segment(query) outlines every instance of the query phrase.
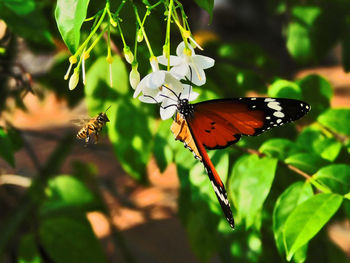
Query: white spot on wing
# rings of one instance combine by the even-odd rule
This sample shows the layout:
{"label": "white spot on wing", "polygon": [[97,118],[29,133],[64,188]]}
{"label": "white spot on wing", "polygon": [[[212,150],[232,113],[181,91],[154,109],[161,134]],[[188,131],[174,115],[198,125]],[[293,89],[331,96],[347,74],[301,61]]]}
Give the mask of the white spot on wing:
{"label": "white spot on wing", "polygon": [[283,118],[285,116],[284,113],[280,112],[281,111],[277,111],[273,113],[274,116],[279,118]]}
{"label": "white spot on wing", "polygon": [[283,121],[281,119],[276,119],[278,120],[275,122],[280,123]]}
{"label": "white spot on wing", "polygon": [[276,100],[273,98],[267,98],[263,101],[266,102],[272,102]]}
{"label": "white spot on wing", "polygon": [[225,205],[229,205],[229,201],[228,201],[227,197],[225,197],[224,193],[220,192],[220,191],[216,186],[213,181],[211,181],[213,188],[215,192],[219,198],[224,204],[225,202]]}
{"label": "white spot on wing", "polygon": [[272,109],[277,111],[281,111],[282,109],[282,107],[278,105],[281,103],[277,102],[269,102],[267,105],[268,107]]}

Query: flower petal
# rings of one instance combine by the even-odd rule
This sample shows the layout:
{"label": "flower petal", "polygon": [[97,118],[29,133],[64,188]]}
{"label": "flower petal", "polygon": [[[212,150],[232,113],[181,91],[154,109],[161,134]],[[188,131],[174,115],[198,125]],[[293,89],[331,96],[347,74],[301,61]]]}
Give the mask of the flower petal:
{"label": "flower petal", "polygon": [[182,63],[178,65],[171,68],[170,73],[174,75],[177,79],[180,79],[184,77],[188,73],[189,69],[189,67],[187,63]]}
{"label": "flower petal", "polygon": [[176,107],[174,106],[169,106],[171,107],[163,108],[161,106],[160,111],[160,115],[163,121],[164,120],[171,118],[174,114],[176,110]]}
{"label": "flower petal", "polygon": [[214,66],[215,60],[209,57],[200,55],[196,55],[192,57],[192,59],[193,63],[200,67],[200,68],[205,69],[209,68]]}
{"label": "flower petal", "polygon": [[187,100],[192,101],[196,99],[199,95],[197,92],[194,92],[191,86],[187,84],[183,84],[184,88],[182,93],[180,97],[182,99],[189,99]]}
{"label": "flower petal", "polygon": [[[182,41],[178,46],[176,50],[176,53],[178,57],[183,57],[188,56],[184,53],[185,45],[184,41]],[[195,53],[193,47],[189,44],[187,45],[191,51],[191,54],[194,55]]]}
{"label": "flower petal", "polygon": [[[183,61],[183,59],[179,57],[171,55],[170,58],[170,66],[175,66],[179,64]],[[157,58],[159,63],[163,65],[168,65],[168,59],[164,56],[158,56]]]}
{"label": "flower petal", "polygon": [[149,74],[143,78],[137,86],[134,93],[133,98],[136,98],[140,93],[147,85],[151,76],[152,72],[151,74]]}
{"label": "flower petal", "polygon": [[187,74],[187,78],[191,80],[192,83],[198,86],[204,85],[206,81],[206,77],[204,71],[204,70],[198,67],[193,67],[193,65],[190,65],[191,71]]}
{"label": "flower petal", "polygon": [[165,83],[166,87],[164,88],[163,86],[162,92],[165,95],[174,99],[178,100],[178,95],[183,92],[183,88],[184,88],[183,84],[171,74],[169,73],[167,74],[166,75]]}
{"label": "flower petal", "polygon": [[148,85],[146,85],[150,88],[158,88],[162,86],[164,82],[165,78],[165,71],[161,70],[162,71],[156,71],[150,74],[150,79],[149,77]]}

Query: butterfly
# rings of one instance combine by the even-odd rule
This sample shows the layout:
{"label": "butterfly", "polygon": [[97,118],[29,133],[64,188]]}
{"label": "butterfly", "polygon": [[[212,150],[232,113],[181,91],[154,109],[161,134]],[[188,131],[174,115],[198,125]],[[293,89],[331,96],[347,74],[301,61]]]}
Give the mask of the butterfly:
{"label": "butterfly", "polygon": [[222,99],[210,100],[197,103],[191,104],[187,98],[177,96],[176,114],[173,122],[171,128],[176,140],[182,141],[187,148],[192,151],[196,159],[200,160],[203,164],[208,175],[216,195],[226,218],[231,227],[234,228],[234,220],[225,188],[223,183],[208,155],[206,149],[210,150],[215,149],[223,149],[235,143],[240,139],[242,135],[251,136],[256,136],[275,127],[298,120],[309,112],[311,108],[309,104],[300,100],[281,98],[273,98],[253,97]]}

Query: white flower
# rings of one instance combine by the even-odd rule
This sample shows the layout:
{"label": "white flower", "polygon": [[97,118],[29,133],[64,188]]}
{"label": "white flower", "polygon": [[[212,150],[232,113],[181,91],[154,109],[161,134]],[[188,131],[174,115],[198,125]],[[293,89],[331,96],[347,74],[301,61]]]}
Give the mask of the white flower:
{"label": "white flower", "polygon": [[[141,81],[136,89],[140,89],[140,93],[142,91],[143,95],[138,98],[143,102],[148,103],[160,103],[168,97],[167,93],[171,90],[176,93],[182,92],[183,88],[183,84],[169,73],[170,72],[164,71],[157,71],[152,73],[151,73],[141,80]],[[162,78],[155,79],[160,76]]]}
{"label": "white flower", "polygon": [[[170,56],[169,66],[173,66],[170,71],[173,75],[179,79],[186,77],[193,83],[198,86],[202,85],[206,82],[206,78],[204,70],[213,66],[215,62],[215,60],[211,58],[204,56],[200,55],[196,55],[192,46],[188,44],[186,49],[185,43],[181,42],[178,46],[176,50],[177,56]],[[164,65],[168,65],[168,59],[164,56],[158,56],[159,63]]]}

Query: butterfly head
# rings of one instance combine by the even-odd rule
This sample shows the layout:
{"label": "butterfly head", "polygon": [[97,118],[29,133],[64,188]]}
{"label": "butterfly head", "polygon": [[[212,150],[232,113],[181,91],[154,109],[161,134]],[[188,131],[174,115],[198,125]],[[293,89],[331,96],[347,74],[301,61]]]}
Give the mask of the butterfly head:
{"label": "butterfly head", "polygon": [[194,112],[194,106],[191,104],[190,104],[188,99],[180,99],[177,106],[179,113],[183,115],[185,117],[192,116]]}

